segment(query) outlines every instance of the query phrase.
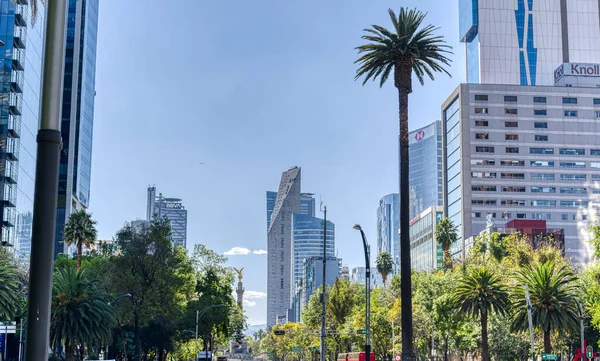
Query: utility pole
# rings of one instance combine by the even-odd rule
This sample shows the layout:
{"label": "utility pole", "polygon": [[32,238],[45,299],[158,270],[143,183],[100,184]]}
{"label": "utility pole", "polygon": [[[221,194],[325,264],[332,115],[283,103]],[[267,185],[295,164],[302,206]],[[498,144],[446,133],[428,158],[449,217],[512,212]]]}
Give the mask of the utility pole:
{"label": "utility pole", "polygon": [[61,144],[60,121],[62,105],[63,83],[66,38],[67,0],[46,0],[46,21],[42,76],[40,116],[40,123],[37,136],[37,150],[30,264],[27,326],[26,330],[25,361],[36,361],[47,360],[48,354],[52,282],[53,278],[54,248],[56,225],[56,211],[60,152]]}
{"label": "utility pole", "polygon": [[580,323],[581,343],[581,348],[582,360],[580,361],[584,361],[586,356],[585,353],[585,342],[584,329],[585,331],[584,324],[584,317],[583,308],[581,302],[577,305],[579,306],[580,314]]}
{"label": "utility pole", "polygon": [[535,355],[534,337],[534,333],[532,317],[532,308],[529,293],[529,288],[527,284],[525,284],[525,292],[526,300],[528,315],[528,320],[530,332],[531,350],[532,356],[532,360],[534,361],[536,360]]}
{"label": "utility pole", "polygon": [[366,305],[365,328],[366,338],[364,349],[366,361],[371,361],[371,357],[370,326],[370,289],[371,283],[370,260],[370,246],[368,243],[364,232],[359,224],[355,224],[353,227],[354,229],[359,231],[363,242],[365,261],[366,280],[365,281]]}
{"label": "utility pole", "polygon": [[326,298],[325,294],[326,286],[326,266],[327,254],[326,250],[327,242],[327,210],[325,205],[322,209],[323,214],[324,212],[323,243],[323,265],[322,288],[321,298],[322,308],[321,321],[320,344],[320,360],[325,361],[326,345],[325,346],[326,326]]}

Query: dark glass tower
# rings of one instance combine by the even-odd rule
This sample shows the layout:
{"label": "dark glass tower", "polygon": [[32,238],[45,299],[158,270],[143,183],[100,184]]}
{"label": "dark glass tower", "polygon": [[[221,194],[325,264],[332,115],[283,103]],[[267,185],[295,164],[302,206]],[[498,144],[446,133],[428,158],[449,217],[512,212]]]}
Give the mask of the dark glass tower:
{"label": "dark glass tower", "polygon": [[89,207],[91,171],[94,101],[95,91],[96,54],[98,19],[98,10],[99,0],[68,0],[68,11],[67,36],[64,77],[63,94],[62,121],[61,128],[63,145],[60,162],[56,238],[56,246],[55,253],[71,253],[63,247],[63,233],[65,221],[73,211]]}

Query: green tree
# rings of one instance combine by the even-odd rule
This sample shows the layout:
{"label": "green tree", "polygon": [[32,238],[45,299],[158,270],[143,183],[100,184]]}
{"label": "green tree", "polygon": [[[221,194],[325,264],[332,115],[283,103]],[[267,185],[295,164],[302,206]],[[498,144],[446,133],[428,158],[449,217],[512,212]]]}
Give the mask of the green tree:
{"label": "green tree", "polygon": [[393,260],[391,256],[388,252],[380,252],[376,259],[376,265],[377,271],[381,274],[383,282],[385,288],[388,275],[393,272]]}
{"label": "green tree", "polygon": [[592,234],[592,238],[590,240],[594,247],[594,255],[596,258],[600,258],[600,220],[596,220],[596,222],[590,228],[590,233]]}
{"label": "green tree", "polygon": [[[12,320],[15,316],[20,305],[19,276],[15,268],[8,259],[7,255],[5,254],[0,255],[0,320]],[[0,252],[6,253],[7,252],[0,248]]]}
{"label": "green tree", "polygon": [[577,301],[578,290],[576,277],[570,268],[565,265],[557,265],[551,261],[546,263],[538,263],[532,266],[522,268],[517,274],[517,284],[513,289],[513,308],[514,312],[513,319],[513,328],[517,330],[527,330],[528,326],[527,309],[524,285],[528,285],[531,299],[533,326],[543,332],[544,346],[545,353],[550,353],[552,349],[551,342],[551,332],[577,332],[579,319]]}
{"label": "green tree", "polygon": [[452,260],[450,254],[450,248],[452,244],[458,240],[458,230],[451,220],[445,216],[436,226],[435,235],[437,242],[442,248],[444,255],[444,261],[443,266],[446,270],[452,267]]}
{"label": "green tree", "polygon": [[400,176],[400,184],[404,185],[400,190],[400,225],[401,233],[400,248],[405,261],[401,262],[402,292],[402,325],[403,323],[402,336],[405,354],[412,358],[412,309],[410,250],[409,231],[409,193],[407,185],[409,183],[408,96],[412,91],[412,80],[413,72],[420,83],[424,85],[424,77],[428,76],[433,81],[435,72],[443,72],[450,75],[445,68],[450,62],[449,57],[451,47],[446,44],[442,36],[435,36],[437,28],[431,25],[423,25],[425,14],[415,9],[411,10],[401,8],[398,15],[391,9],[387,10],[393,27],[392,31],[378,25],[373,25],[372,28],[364,29],[365,34],[361,38],[369,42],[357,47],[360,57],[354,62],[360,64],[356,72],[355,80],[364,77],[363,83],[379,78],[380,88],[387,81],[393,69],[394,84],[398,91],[399,103]]}
{"label": "green tree", "polygon": [[470,268],[459,280],[456,289],[456,300],[458,307],[460,313],[466,315],[474,317],[479,317],[481,325],[482,351],[482,361],[489,361],[488,336],[488,319],[491,313],[505,314],[509,307],[509,299],[508,292],[501,280],[489,266],[484,265]]}
{"label": "green tree", "polygon": [[99,341],[106,342],[110,341],[113,321],[113,314],[112,309],[109,305],[107,296],[98,290],[97,281],[87,278],[87,271],[73,268],[61,269],[55,274],[52,295],[51,325],[50,332],[50,341],[53,347],[65,346],[66,361],[75,361],[76,346],[92,343]]}
{"label": "green tree", "polygon": [[64,243],[69,246],[75,244],[77,248],[77,268],[81,268],[82,256],[83,247],[93,247],[97,237],[96,223],[91,214],[82,209],[71,214],[66,224],[65,225],[63,239]]}

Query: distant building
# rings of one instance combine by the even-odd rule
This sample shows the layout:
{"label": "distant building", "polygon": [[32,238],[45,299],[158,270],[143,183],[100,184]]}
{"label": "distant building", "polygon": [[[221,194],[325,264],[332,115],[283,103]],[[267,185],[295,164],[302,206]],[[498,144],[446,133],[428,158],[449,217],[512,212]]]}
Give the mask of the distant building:
{"label": "distant building", "polygon": [[344,264],[345,265],[342,265],[340,272],[340,278],[343,278],[349,280],[351,279],[350,273],[349,266]]}
{"label": "distant building", "polygon": [[394,269],[393,273],[396,274],[400,264],[400,250],[399,227],[400,214],[399,211],[400,202],[398,193],[394,193],[385,196],[380,199],[377,211],[377,256],[382,252],[386,252],[391,255],[394,263]]}
{"label": "distant building", "polygon": [[551,245],[560,250],[564,256],[565,250],[565,246],[564,229],[553,229],[547,228],[547,222],[544,220],[523,220],[517,219],[506,223],[505,227],[498,228],[496,227],[490,228],[490,232],[497,232],[503,237],[519,232],[534,250],[544,245]]}
{"label": "distant building", "polygon": [[[353,267],[351,275],[351,281],[355,283],[365,284],[366,278],[366,267]],[[373,288],[376,286],[383,286],[383,280],[381,274],[378,273],[375,266],[373,265],[370,270],[371,272],[371,287]],[[389,275],[388,278],[390,281],[392,275]]]}
{"label": "distant building", "polygon": [[[292,305],[291,309],[295,322],[301,321],[301,313],[311,297],[323,283],[323,256],[313,256],[304,259],[303,266],[303,275],[301,280],[299,281],[297,291],[299,296]],[[341,259],[333,256],[328,256],[326,263],[326,282],[328,286],[333,286],[336,279],[340,277]]]}
{"label": "distant building", "polygon": [[441,246],[439,245],[435,236],[435,230],[437,225],[443,218],[443,207],[438,206],[428,208],[416,217],[411,220],[409,230],[410,238],[411,260],[411,266],[413,270],[420,271],[428,271],[441,269],[443,265],[443,252]]}
{"label": "distant building", "polygon": [[171,235],[175,246],[179,246],[186,247],[187,233],[187,211],[183,205],[181,199],[177,198],[164,198],[161,192],[157,197],[156,194],[156,188],[152,185],[148,190],[147,221],[166,218],[171,223]]}
{"label": "distant building", "polygon": [[275,207],[275,203],[277,199],[277,192],[270,191],[266,191],[266,198],[267,218],[267,230],[268,232],[270,226],[271,220],[271,216]]}

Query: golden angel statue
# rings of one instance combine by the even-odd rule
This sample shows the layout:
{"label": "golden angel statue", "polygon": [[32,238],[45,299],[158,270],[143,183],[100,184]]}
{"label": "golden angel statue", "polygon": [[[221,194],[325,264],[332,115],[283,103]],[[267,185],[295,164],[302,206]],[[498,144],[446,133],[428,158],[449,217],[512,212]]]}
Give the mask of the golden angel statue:
{"label": "golden angel statue", "polygon": [[242,277],[243,279],[242,270],[243,272],[244,268],[242,268],[238,270],[237,268],[233,267],[233,268],[236,272],[238,275],[238,281],[241,282],[242,282]]}

